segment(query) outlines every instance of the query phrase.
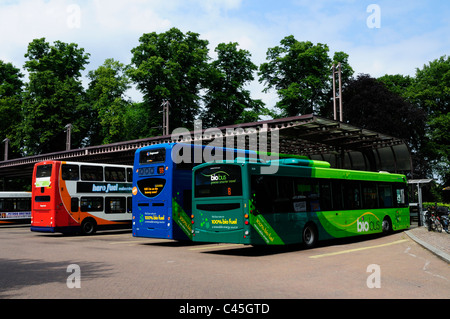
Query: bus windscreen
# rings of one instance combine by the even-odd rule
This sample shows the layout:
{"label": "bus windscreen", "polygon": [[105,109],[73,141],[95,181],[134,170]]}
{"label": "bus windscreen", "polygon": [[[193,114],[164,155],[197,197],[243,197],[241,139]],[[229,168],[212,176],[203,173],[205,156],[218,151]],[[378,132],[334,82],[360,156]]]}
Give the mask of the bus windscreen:
{"label": "bus windscreen", "polygon": [[215,166],[210,166],[197,170],[195,176],[195,197],[217,197],[240,196],[242,195],[242,184],[241,167],[234,165],[213,165]]}

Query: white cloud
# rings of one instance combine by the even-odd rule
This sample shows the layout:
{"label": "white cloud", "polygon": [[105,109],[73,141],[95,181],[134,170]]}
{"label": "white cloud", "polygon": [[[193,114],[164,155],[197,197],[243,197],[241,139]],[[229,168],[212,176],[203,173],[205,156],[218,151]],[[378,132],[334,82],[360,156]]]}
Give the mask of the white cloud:
{"label": "white cloud", "polygon": [[[131,49],[138,45],[139,37],[144,33],[165,31],[174,26],[185,32],[189,31],[200,33],[200,38],[209,40],[210,56],[215,56],[214,49],[218,43],[238,42],[240,48],[250,51],[254,63],[258,65],[265,62],[267,48],[279,45],[281,39],[292,34],[297,40],[328,44],[331,56],[334,51],[344,51],[350,55],[349,61],[356,73],[368,73],[374,76],[399,73],[413,75],[416,69],[450,51],[448,36],[450,29],[446,19],[449,14],[441,3],[438,13],[432,4],[409,1],[390,2],[382,0],[377,1],[381,8],[381,28],[376,30],[367,28],[366,21],[368,14],[365,9],[369,3],[353,0],[330,1],[326,0],[313,2],[305,0],[275,2],[267,0],[127,0],[18,0],[0,4],[0,58],[22,68],[28,44],[35,38],[45,37],[50,43],[56,40],[76,43],[91,54],[88,70],[96,68],[107,58],[114,58],[123,63],[130,63]],[[273,104],[275,94],[261,94],[262,85],[255,82],[250,87],[254,98],[263,98],[269,106]],[[73,24],[77,17],[76,5],[79,9],[79,26]]]}
{"label": "white cloud", "polygon": [[374,77],[378,77],[387,74],[398,74],[414,76],[417,68],[422,68],[424,64],[436,59],[450,51],[450,43],[441,41],[449,33],[443,29],[438,30],[407,38],[394,42],[379,43],[375,46],[363,45],[365,46],[357,46],[354,44],[345,52],[349,53],[349,62],[357,73],[367,73]]}

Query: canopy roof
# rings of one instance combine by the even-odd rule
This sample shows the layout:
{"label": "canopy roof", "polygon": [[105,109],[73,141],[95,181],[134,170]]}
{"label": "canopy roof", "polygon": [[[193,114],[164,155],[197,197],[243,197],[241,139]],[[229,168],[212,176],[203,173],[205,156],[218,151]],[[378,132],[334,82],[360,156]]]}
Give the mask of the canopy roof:
{"label": "canopy roof", "polygon": [[[167,135],[71,150],[9,160],[0,162],[0,177],[30,176],[35,163],[46,160],[62,160],[111,163],[132,165],[135,151],[138,148],[155,144],[175,142],[199,142],[206,144],[221,140],[223,146],[227,146],[225,140],[234,139],[233,146],[240,146],[236,141],[240,138],[245,140],[245,148],[259,150],[274,151],[287,154],[302,155],[314,160],[328,161],[332,167],[360,170],[398,172],[405,173],[411,171],[411,158],[407,145],[400,139],[379,133],[360,128],[344,123],[309,114],[307,115],[233,125],[211,129],[197,129],[181,136]],[[274,139],[278,138],[278,143],[274,143]],[[274,144],[279,149],[273,150]]]}

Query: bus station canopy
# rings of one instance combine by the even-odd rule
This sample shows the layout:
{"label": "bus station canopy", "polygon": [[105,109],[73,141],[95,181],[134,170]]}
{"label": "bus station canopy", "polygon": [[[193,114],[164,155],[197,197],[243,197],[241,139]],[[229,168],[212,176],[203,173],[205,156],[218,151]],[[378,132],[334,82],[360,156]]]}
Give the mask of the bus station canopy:
{"label": "bus station canopy", "polygon": [[411,172],[411,157],[407,145],[400,139],[347,124],[317,116],[307,115],[237,125],[233,127],[241,127],[245,129],[252,127],[258,127],[263,128],[265,124],[270,132],[279,131],[279,153],[302,155],[314,160],[328,161],[332,167],[339,168],[372,171],[384,171],[402,173]]}
{"label": "bus station canopy", "polygon": [[[240,137],[246,140],[245,148],[259,150],[264,149],[263,142],[267,147],[266,152],[274,151],[272,145],[275,136],[278,141],[276,152],[305,156],[314,160],[320,160],[329,162],[333,168],[339,168],[372,171],[382,171],[406,173],[411,171],[411,157],[407,145],[400,139],[340,122],[310,114],[298,116],[232,125],[216,128],[197,128],[180,137],[175,134],[153,137],[104,145],[69,150],[15,159],[0,161],[0,177],[20,177],[31,176],[32,170],[35,163],[46,160],[59,160],[110,163],[132,165],[135,151],[141,147],[155,144],[177,142],[190,143],[194,142],[206,144],[223,139],[222,145],[227,146],[225,140],[232,138],[236,140]],[[267,140],[262,139],[266,135]]]}

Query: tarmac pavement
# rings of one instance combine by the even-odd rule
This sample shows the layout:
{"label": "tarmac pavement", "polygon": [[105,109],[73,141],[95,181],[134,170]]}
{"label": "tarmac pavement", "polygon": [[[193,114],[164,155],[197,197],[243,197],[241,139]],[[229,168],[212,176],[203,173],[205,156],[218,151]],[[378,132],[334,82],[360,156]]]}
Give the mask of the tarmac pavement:
{"label": "tarmac pavement", "polygon": [[439,257],[446,261],[448,263],[450,263],[450,234],[447,234],[443,229],[442,233],[437,232],[433,231],[428,231],[427,227],[414,227],[405,232],[410,238]]}

